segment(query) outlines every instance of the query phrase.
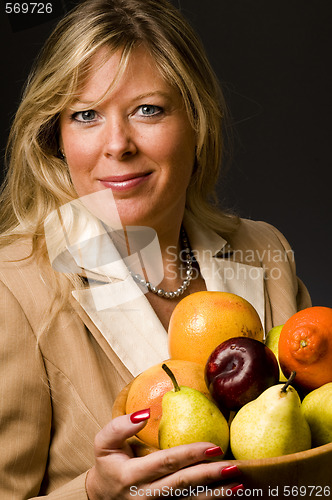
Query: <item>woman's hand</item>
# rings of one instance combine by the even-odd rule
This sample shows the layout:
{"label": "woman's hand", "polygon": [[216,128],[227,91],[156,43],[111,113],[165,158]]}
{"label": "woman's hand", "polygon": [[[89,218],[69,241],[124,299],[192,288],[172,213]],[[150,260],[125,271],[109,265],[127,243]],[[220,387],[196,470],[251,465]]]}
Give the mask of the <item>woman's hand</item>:
{"label": "woman's hand", "polygon": [[[184,498],[190,498],[191,494],[196,498],[212,497],[211,490],[218,489],[217,497],[226,496],[226,489],[244,488],[235,480],[240,477],[240,472],[235,466],[231,466],[225,461],[220,462],[207,461],[213,456],[222,455],[222,451],[211,443],[195,443],[158,451],[143,457],[134,457],[131,449],[126,440],[141,430],[149,417],[149,410],[144,410],[130,415],[126,415],[115,418],[97,434],[95,441],[95,465],[88,473],[86,484],[87,493],[90,500],[131,500],[136,496],[141,499],[164,496],[172,498],[172,492],[176,492],[173,496],[181,499],[180,489]],[[231,496],[229,490],[227,496]]]}

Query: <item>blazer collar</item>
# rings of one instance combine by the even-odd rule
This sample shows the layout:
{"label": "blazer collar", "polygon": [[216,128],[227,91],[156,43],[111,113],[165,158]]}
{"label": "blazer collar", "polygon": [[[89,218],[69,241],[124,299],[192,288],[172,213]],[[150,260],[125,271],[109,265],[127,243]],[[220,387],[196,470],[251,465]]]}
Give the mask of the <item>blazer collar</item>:
{"label": "blazer collar", "polygon": [[215,256],[222,251],[223,248],[227,245],[227,241],[217,233],[199,223],[195,217],[186,209],[184,216],[183,223],[189,239],[190,245],[194,252],[194,255],[199,254],[203,251],[209,250],[211,256]]}

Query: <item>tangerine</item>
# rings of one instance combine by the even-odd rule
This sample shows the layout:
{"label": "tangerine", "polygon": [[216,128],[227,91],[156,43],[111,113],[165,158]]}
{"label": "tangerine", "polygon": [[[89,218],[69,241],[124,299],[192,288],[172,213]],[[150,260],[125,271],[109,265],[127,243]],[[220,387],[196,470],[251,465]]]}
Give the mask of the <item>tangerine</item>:
{"label": "tangerine", "polygon": [[264,333],[260,318],[254,307],[245,299],[232,293],[213,291],[202,291],[188,295],[177,304],[171,316],[168,330],[170,358],[188,360],[205,365],[209,356],[218,345],[229,338],[243,336],[263,341]]}
{"label": "tangerine", "polygon": [[332,308],[320,306],[312,306],[296,313],[289,318],[285,323],[280,333],[278,349],[279,365],[287,378],[293,370],[296,372],[295,383],[302,388],[310,391],[315,389],[326,383],[332,382]]}
{"label": "tangerine", "polygon": [[[126,409],[127,414],[146,408],[150,408],[150,417],[146,425],[136,436],[147,444],[158,448],[158,433],[159,425],[162,413],[162,398],[165,393],[173,389],[173,383],[170,378],[162,368],[162,362],[151,367],[143,372],[135,378],[131,385],[127,396]],[[212,398],[205,383],[204,376],[204,367],[199,364],[187,361],[173,359],[165,362],[174,374],[179,385],[193,388],[200,391],[212,401]]]}

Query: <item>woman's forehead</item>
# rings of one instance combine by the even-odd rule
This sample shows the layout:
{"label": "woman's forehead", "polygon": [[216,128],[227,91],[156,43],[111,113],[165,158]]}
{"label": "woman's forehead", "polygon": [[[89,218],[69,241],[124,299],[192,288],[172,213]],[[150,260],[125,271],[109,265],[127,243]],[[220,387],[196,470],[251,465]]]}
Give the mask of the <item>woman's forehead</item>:
{"label": "woman's forehead", "polygon": [[112,50],[105,47],[98,50],[91,58],[88,66],[81,76],[78,91],[75,98],[88,102],[92,102],[103,97],[115,92],[124,87],[130,87],[131,92],[143,93],[145,94],[157,92],[163,93],[174,91],[174,87],[165,78],[159,68],[157,63],[145,46],[141,45],[133,48],[125,55],[123,49]]}

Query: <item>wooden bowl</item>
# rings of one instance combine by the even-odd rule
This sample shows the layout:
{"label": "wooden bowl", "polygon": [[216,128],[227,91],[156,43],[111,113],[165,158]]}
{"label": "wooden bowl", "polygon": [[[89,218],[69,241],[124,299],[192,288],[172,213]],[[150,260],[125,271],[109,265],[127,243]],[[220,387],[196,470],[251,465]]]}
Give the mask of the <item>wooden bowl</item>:
{"label": "wooden bowl", "polygon": [[[302,499],[329,498],[332,494],[332,443],[305,451],[283,456],[266,459],[248,460],[244,461],[238,460],[227,460],[227,464],[236,464],[243,473],[243,483],[246,490],[252,490],[243,496],[263,499],[284,498],[291,499],[295,498]],[[113,418],[125,414],[126,400],[131,384],[128,384],[119,394],[114,403],[112,414]],[[136,456],[143,456],[158,450],[148,445],[136,437],[132,437],[129,441]]]}

